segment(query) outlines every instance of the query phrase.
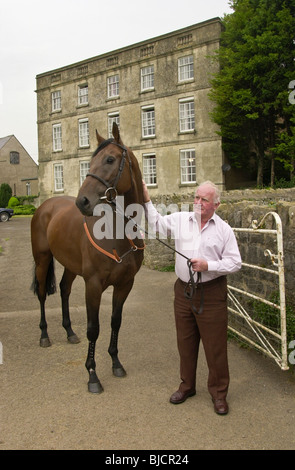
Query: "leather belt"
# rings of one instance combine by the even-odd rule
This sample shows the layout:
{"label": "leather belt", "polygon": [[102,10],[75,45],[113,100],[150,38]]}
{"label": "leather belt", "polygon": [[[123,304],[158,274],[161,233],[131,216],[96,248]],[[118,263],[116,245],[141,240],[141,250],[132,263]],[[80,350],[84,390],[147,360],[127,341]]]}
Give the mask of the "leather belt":
{"label": "leather belt", "polygon": [[[203,286],[205,287],[216,283],[216,284],[220,282],[220,281],[226,277],[227,276],[220,276],[218,277],[208,281],[203,282],[199,282],[198,285],[199,286]],[[184,281],[181,280],[183,279],[178,278],[180,282],[184,285],[187,285],[188,283]],[[190,280],[189,283],[190,285]]]}

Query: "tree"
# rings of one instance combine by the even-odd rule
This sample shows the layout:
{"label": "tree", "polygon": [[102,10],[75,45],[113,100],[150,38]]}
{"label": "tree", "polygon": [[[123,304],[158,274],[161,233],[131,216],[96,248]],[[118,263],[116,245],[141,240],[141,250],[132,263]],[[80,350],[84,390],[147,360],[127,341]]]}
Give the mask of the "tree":
{"label": "tree", "polygon": [[295,76],[294,60],[295,56],[295,0],[231,0],[230,4],[234,12],[223,18],[224,31],[222,32],[220,49],[215,53],[220,65],[219,73],[213,78],[210,98],[217,104],[211,117],[220,127],[220,134],[223,139],[223,148],[232,166],[255,170],[257,185],[262,185],[266,168],[272,185],[275,177],[275,160],[282,161],[282,147],[278,147],[283,132],[291,137],[292,121],[295,117],[295,106],[291,105],[288,99],[288,85]]}
{"label": "tree", "polygon": [[9,199],[11,198],[12,194],[12,190],[10,186],[6,183],[2,183],[0,187],[0,207],[5,208],[7,207]]}

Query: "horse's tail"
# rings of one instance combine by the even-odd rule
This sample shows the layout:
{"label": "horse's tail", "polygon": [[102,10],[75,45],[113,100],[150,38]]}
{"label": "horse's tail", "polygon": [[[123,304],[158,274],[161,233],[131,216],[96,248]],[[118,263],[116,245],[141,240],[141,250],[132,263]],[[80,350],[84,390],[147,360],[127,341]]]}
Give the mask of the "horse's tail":
{"label": "horse's tail", "polygon": [[[56,281],[55,274],[54,259],[52,258],[49,265],[47,272],[46,279],[46,294],[49,295],[54,294],[56,291]],[[34,270],[33,279],[31,287],[31,289],[37,296],[39,293],[39,283],[36,276],[36,266],[34,266]]]}

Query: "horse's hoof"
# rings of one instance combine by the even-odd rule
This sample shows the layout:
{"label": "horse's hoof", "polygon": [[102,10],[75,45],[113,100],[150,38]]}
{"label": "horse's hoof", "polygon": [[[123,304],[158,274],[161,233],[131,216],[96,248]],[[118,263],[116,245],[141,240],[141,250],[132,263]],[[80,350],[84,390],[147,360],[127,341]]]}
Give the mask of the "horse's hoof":
{"label": "horse's hoof", "polygon": [[76,344],[80,343],[80,341],[79,337],[75,334],[72,334],[74,335],[68,336],[67,340],[68,338],[68,342],[72,344]]}
{"label": "horse's hoof", "polygon": [[46,348],[51,346],[51,343],[49,338],[48,337],[46,338],[41,338],[40,341],[40,345],[42,348]]}
{"label": "horse's hoof", "polygon": [[114,368],[113,366],[113,375],[116,377],[125,377],[127,374],[124,368],[122,367],[118,368]]}
{"label": "horse's hoof", "polygon": [[90,393],[94,393],[99,394],[103,392],[104,390],[100,382],[88,382],[88,390]]}

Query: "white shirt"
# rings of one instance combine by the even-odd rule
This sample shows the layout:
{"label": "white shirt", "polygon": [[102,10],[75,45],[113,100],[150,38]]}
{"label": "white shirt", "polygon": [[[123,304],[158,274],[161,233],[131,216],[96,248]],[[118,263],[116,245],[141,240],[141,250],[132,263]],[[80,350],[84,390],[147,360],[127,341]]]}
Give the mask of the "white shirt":
{"label": "white shirt", "polygon": [[[157,232],[165,237],[169,236],[175,240],[175,249],[190,259],[195,258],[201,258],[206,260],[208,264],[208,271],[202,272],[202,282],[206,282],[221,276],[236,272],[241,268],[241,258],[237,242],[232,228],[215,213],[200,232],[200,230],[194,212],[178,212],[163,216],[161,216],[150,200],[145,206],[145,212],[148,223],[154,232]],[[186,259],[182,256],[176,253],[175,266],[176,275],[184,282],[188,282],[189,278],[189,273]]]}

